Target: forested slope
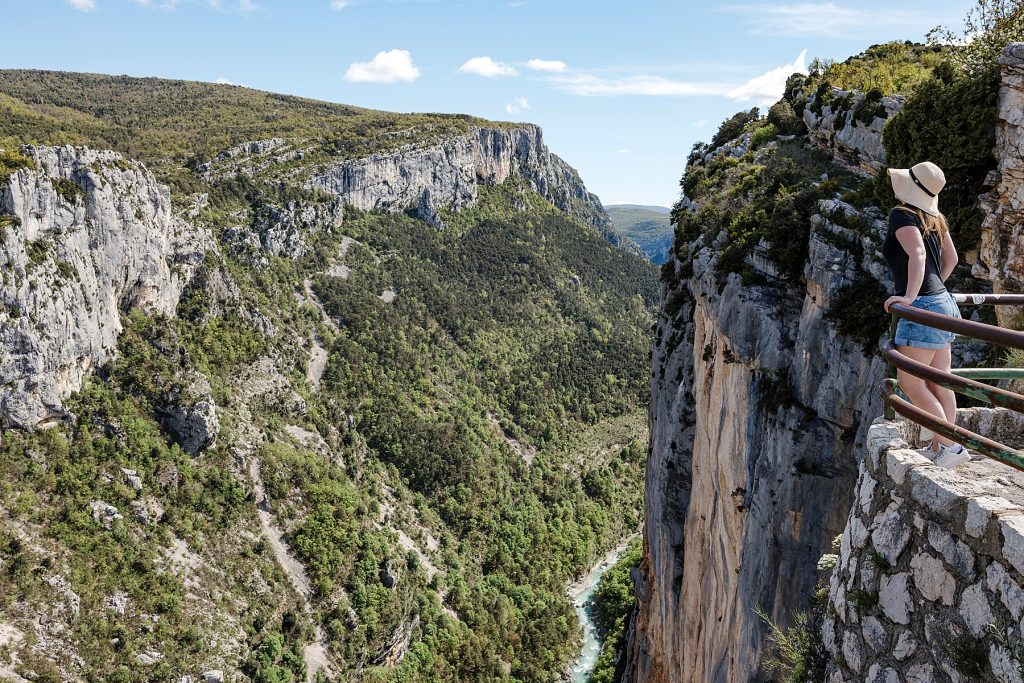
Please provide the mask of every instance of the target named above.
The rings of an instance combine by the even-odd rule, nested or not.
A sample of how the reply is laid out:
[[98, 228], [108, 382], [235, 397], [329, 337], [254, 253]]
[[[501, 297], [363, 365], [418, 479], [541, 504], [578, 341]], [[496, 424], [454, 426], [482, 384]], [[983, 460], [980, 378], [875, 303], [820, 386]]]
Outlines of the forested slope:
[[[457, 117], [390, 115], [223, 86], [46, 72], [0, 72], [5, 117], [0, 117], [0, 257], [4, 262], [1, 344], [12, 369], [2, 405], [19, 405], [0, 437], [0, 595], [2, 671], [34, 680], [152, 680], [215, 671], [256, 681], [300, 680], [314, 673], [329, 680], [549, 680], [574, 656], [578, 629], [564, 585], [639, 523], [646, 423], [648, 337], [656, 294], [653, 266], [606, 241], [596, 226], [569, 215], [598, 216], [592, 196], [544, 147], [538, 130]], [[318, 189], [310, 179], [347, 163], [398, 164], [436, 147], [479, 145], [495, 173], [453, 167], [450, 187], [419, 190], [465, 190], [465, 203], [424, 207], [397, 203], [375, 211], [352, 208], [346, 195]], [[112, 147], [125, 155], [19, 144]]]

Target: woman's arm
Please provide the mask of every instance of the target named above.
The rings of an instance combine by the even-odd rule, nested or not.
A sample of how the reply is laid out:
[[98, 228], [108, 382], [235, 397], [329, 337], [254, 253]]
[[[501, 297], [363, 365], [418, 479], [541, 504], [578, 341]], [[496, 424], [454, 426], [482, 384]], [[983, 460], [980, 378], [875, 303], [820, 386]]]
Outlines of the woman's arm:
[[904, 226], [895, 231], [895, 235], [900, 244], [908, 255], [909, 259], [908, 264], [907, 287], [905, 297], [911, 300], [916, 299], [923, 283], [925, 266], [926, 250], [920, 230], [915, 226]]
[[948, 230], [947, 230], [942, 244], [941, 257], [941, 269], [940, 276], [943, 282], [948, 278], [958, 263], [958, 257], [956, 249]]
[[916, 299], [923, 283], [926, 252], [921, 232], [916, 226], [903, 226], [895, 231], [896, 238], [909, 257], [908, 264], [907, 289], [904, 296], [894, 296], [886, 300], [884, 307], [887, 312], [892, 303], [903, 303], [909, 306]]

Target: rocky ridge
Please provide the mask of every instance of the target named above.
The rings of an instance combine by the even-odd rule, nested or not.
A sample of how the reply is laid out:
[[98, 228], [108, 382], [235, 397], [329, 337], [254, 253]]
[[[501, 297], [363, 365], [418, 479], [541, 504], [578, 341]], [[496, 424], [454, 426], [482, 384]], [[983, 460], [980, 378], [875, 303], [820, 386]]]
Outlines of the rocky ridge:
[[[35, 168], [17, 169], [0, 189], [0, 260], [5, 267], [0, 334], [0, 427], [34, 428], [67, 417], [61, 401], [80, 388], [86, 375], [112, 357], [123, 315], [131, 308], [173, 316], [181, 293], [209, 250], [217, 249], [208, 231], [192, 220], [206, 200], [200, 195], [196, 209], [183, 217], [172, 213], [170, 194], [141, 163], [130, 161], [116, 153], [69, 147], [27, 147]], [[497, 185], [516, 175], [569, 215], [595, 227], [608, 241], [640, 256], [639, 246], [614, 233], [598, 197], [588, 192], [574, 169], [548, 150], [539, 127], [527, 126], [508, 130], [476, 128], [464, 135], [425, 147], [410, 146], [399, 151], [336, 164], [312, 175], [307, 184], [338, 197], [330, 204], [269, 206], [255, 217], [252, 225], [231, 227], [224, 235], [225, 248], [259, 266], [267, 266], [267, 255], [297, 258], [308, 252], [308, 236], [340, 227], [345, 204], [364, 210], [414, 211], [439, 228], [441, 210], [462, 210], [474, 204], [481, 184]], [[168, 406], [175, 433], [192, 430], [185, 417], [195, 414], [199, 434], [185, 437], [192, 452], [215, 439], [215, 407], [201, 397], [186, 406]], [[221, 162], [269, 154], [279, 150], [285, 142], [277, 138], [235, 146], [216, 157]]]
[[595, 227], [612, 243], [638, 255], [642, 252], [633, 242], [613, 232], [609, 219], [597, 196], [587, 191], [575, 169], [547, 149], [540, 127], [527, 125], [509, 129], [474, 127], [466, 134], [431, 145], [410, 145], [396, 151], [330, 165], [310, 178], [309, 186], [340, 196], [345, 203], [362, 210], [415, 211], [416, 215], [438, 227], [443, 227], [442, 211], [466, 209], [476, 202], [480, 185], [497, 185], [516, 175], [563, 212]]

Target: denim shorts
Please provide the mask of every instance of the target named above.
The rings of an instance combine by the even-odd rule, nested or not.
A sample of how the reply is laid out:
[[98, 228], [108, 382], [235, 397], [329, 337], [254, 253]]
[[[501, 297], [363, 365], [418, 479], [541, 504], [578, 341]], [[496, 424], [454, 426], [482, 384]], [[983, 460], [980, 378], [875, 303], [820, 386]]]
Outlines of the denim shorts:
[[[954, 334], [900, 318], [897, 324], [894, 342], [896, 346], [908, 346], [912, 347], [937, 350], [942, 349], [954, 339]], [[913, 301], [913, 307], [958, 318], [961, 318], [959, 310], [951, 295], [945, 291], [934, 295], [920, 296]]]

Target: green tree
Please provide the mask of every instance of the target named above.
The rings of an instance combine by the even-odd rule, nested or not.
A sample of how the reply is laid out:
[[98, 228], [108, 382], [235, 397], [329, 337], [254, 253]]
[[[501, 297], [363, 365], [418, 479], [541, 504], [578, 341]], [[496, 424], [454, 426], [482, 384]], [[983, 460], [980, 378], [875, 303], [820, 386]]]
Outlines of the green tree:
[[1009, 43], [1024, 40], [1024, 0], [977, 0], [965, 18], [963, 28], [959, 31], [943, 26], [935, 27], [928, 35], [929, 42], [946, 46], [949, 59], [963, 72], [970, 75], [981, 75], [991, 70]]

